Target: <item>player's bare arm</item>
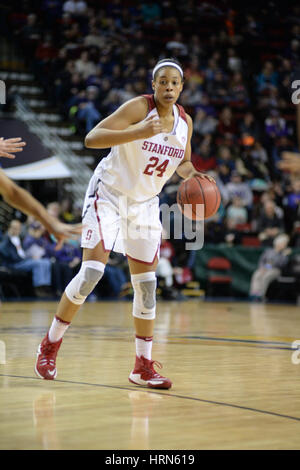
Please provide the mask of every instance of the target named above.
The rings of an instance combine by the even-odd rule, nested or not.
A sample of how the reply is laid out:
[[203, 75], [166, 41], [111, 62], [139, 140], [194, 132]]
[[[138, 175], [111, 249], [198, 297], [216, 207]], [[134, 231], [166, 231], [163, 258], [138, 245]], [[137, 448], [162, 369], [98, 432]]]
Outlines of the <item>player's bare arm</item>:
[[23, 147], [27, 144], [20, 138], [14, 138], [4, 139], [2, 136], [0, 139], [0, 157], [3, 157], [13, 159], [15, 158], [15, 153], [23, 151]]
[[209, 175], [199, 172], [195, 169], [191, 161], [191, 141], [193, 130], [193, 125], [192, 118], [187, 114], [186, 114], [188, 126], [188, 136], [185, 154], [184, 158], [180, 165], [178, 166], [176, 171], [179, 176], [184, 179], [188, 179], [194, 176], [198, 176], [202, 178], [206, 178], [211, 181], [215, 182], [214, 178]]
[[137, 97], [123, 104], [120, 108], [96, 125], [87, 135], [85, 139], [85, 146], [88, 148], [109, 148], [113, 146], [124, 144], [139, 139], [149, 138], [164, 131], [160, 119], [156, 116], [151, 116], [145, 120], [148, 110], [147, 100], [143, 97]]
[[6, 202], [17, 209], [28, 215], [31, 215], [42, 223], [42, 224], [50, 233], [54, 235], [58, 242], [56, 249], [59, 249], [65, 239], [72, 238], [79, 235], [82, 229], [81, 225], [70, 225], [62, 223], [50, 215], [44, 207], [26, 190], [20, 187], [8, 178], [2, 170], [0, 170], [0, 192]]

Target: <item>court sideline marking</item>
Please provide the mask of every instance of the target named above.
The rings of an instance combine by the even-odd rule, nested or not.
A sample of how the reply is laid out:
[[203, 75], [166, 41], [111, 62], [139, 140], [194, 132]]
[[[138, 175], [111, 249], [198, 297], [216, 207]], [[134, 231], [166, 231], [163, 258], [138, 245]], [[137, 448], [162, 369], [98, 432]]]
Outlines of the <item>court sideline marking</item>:
[[[53, 383], [63, 383], [77, 385], [82, 385], [96, 387], [108, 388], [120, 390], [133, 391], [137, 391], [141, 393], [148, 393], [171, 397], [199, 402], [214, 405], [229, 407], [246, 411], [268, 415], [281, 418], [288, 419], [300, 422], [300, 417], [296, 417], [265, 410], [262, 410], [254, 408], [229, 403], [210, 400], [195, 397], [191, 397], [183, 395], [179, 395], [166, 392], [161, 392], [153, 391], [146, 389], [144, 390], [139, 388], [131, 387], [126, 387], [92, 383], [73, 381], [57, 379]], [[0, 374], [0, 377], [7, 377], [34, 380], [42, 380], [37, 377], [27, 376], [22, 376], [6, 374]]]

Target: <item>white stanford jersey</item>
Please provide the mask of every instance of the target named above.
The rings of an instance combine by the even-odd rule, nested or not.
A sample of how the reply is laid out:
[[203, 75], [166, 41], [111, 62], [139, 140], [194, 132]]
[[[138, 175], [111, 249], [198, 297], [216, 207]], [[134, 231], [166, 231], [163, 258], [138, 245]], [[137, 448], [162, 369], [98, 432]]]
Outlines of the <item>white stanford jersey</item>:
[[[102, 159], [95, 170], [95, 176], [99, 179], [106, 185], [126, 195], [135, 201], [142, 202], [154, 197], [160, 193], [165, 183], [173, 174], [178, 166], [182, 161], [184, 157], [188, 135], [188, 128], [186, 116], [184, 108], [179, 105], [173, 105], [174, 119], [174, 125], [173, 130], [169, 133], [160, 133], [150, 138], [137, 140], [129, 143], [113, 146], [108, 156]], [[145, 119], [156, 114], [158, 115], [153, 95], [142, 95], [148, 100], [149, 112]]]

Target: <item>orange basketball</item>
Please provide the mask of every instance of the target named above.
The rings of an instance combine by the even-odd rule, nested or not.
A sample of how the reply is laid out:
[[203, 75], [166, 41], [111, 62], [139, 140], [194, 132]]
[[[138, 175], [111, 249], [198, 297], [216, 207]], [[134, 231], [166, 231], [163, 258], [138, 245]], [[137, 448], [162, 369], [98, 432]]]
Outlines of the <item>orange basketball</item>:
[[177, 194], [177, 202], [182, 213], [188, 218], [194, 220], [202, 220], [213, 216], [217, 211], [221, 202], [221, 197], [220, 192], [216, 184], [210, 181], [206, 178], [202, 178], [198, 176], [195, 176], [184, 181], [180, 184]]

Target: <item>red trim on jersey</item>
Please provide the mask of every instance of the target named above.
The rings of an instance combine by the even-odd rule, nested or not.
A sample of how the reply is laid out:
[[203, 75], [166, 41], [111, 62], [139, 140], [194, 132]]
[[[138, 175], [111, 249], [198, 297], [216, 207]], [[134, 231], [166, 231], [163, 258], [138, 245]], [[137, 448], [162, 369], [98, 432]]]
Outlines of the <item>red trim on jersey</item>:
[[142, 264], [148, 265], [152, 265], [154, 263], [155, 259], [157, 256], [160, 245], [161, 244], [159, 244], [156, 251], [153, 259], [152, 262], [148, 262], [137, 259], [132, 257], [126, 253], [126, 256], [131, 259], [131, 260], [136, 261]]
[[[149, 112], [150, 113], [156, 106], [153, 94], [146, 94], [141, 96], [145, 97], [147, 99]], [[175, 105], [177, 106], [179, 113], [179, 117], [181, 117], [187, 124], [187, 119], [186, 114], [184, 109], [181, 105], [177, 104]]]
[[148, 111], [149, 113], [156, 107], [154, 99], [154, 95], [149, 94], [146, 94], [142, 95], [142, 96], [147, 99], [148, 105]]
[[187, 119], [186, 114], [184, 109], [181, 105], [177, 104], [176, 105], [179, 111], [179, 115], [187, 124]]
[[100, 219], [97, 210], [97, 202], [99, 198], [98, 192], [96, 190], [96, 197], [94, 201], [94, 207], [96, 214], [96, 216], [98, 223], [100, 235], [100, 241], [102, 245], [104, 252], [110, 252], [111, 250], [105, 248], [104, 240], [102, 232]]

